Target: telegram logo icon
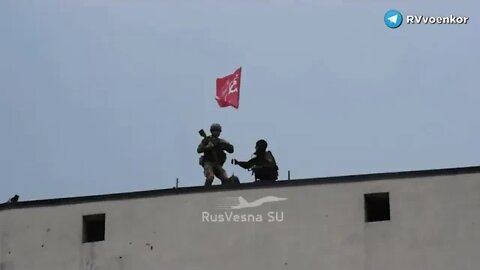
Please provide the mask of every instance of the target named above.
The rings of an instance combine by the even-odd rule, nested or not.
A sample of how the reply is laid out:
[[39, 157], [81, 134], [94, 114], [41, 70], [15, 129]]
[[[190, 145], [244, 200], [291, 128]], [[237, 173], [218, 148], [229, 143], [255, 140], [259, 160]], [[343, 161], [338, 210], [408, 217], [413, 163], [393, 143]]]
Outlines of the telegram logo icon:
[[388, 27], [393, 29], [397, 28], [401, 25], [403, 21], [403, 17], [401, 13], [396, 10], [390, 10], [386, 12], [384, 16], [384, 22], [386, 25]]

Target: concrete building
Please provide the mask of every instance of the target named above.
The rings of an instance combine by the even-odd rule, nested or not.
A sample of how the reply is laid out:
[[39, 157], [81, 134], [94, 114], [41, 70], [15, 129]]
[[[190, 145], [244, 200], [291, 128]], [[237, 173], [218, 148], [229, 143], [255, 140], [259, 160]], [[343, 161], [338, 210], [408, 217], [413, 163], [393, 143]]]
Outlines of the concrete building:
[[217, 186], [209, 188], [195, 187], [106, 195], [21, 202], [0, 205], [0, 270], [225, 270], [261, 269], [266, 270], [290, 269], [301, 270], [321, 269], [326, 270], [410, 270], [414, 269], [451, 270], [480, 270], [480, 166], [447, 169], [362, 175], [283, 181], [268, 185], [249, 183], [233, 188]]

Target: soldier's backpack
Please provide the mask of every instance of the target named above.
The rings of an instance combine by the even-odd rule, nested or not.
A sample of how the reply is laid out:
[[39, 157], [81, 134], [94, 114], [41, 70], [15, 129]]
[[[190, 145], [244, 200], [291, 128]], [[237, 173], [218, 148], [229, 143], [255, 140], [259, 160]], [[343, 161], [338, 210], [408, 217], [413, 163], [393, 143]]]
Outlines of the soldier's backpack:
[[268, 153], [271, 157], [273, 162], [273, 172], [275, 180], [278, 179], [278, 171], [279, 169], [275, 159], [271, 151], [268, 151]]
[[263, 180], [274, 181], [278, 179], [278, 167], [275, 159], [273, 155], [270, 151], [266, 151], [265, 159], [258, 162], [256, 166], [259, 166], [257, 167], [252, 169], [252, 174], [254, 174], [256, 179], [261, 180]]

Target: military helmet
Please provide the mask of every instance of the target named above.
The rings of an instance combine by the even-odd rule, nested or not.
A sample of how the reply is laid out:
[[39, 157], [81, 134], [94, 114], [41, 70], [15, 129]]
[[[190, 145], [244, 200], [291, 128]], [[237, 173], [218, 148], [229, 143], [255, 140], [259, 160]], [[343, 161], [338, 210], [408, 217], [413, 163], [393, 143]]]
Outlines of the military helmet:
[[258, 147], [260, 149], [264, 150], [266, 149], [268, 145], [266, 141], [262, 139], [258, 140], [256, 143], [256, 147]]
[[221, 133], [222, 129], [222, 128], [220, 124], [218, 123], [213, 123], [210, 128], [210, 131], [220, 131]]

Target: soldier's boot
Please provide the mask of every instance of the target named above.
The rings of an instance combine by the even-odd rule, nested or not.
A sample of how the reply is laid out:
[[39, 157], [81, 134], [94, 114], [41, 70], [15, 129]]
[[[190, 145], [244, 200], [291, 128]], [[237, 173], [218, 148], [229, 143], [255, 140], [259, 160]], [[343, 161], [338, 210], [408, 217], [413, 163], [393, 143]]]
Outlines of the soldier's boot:
[[221, 179], [222, 185], [231, 185], [232, 181], [231, 183], [231, 178], [230, 178], [226, 177], [228, 178]]
[[204, 186], [212, 186], [213, 182], [214, 179], [212, 178], [206, 178]]
[[229, 178], [231, 184], [234, 185], [240, 184], [239, 178], [237, 176], [233, 175]]
[[222, 185], [232, 185], [239, 184], [239, 180], [237, 176], [233, 175], [231, 177], [223, 179], [222, 181]]

